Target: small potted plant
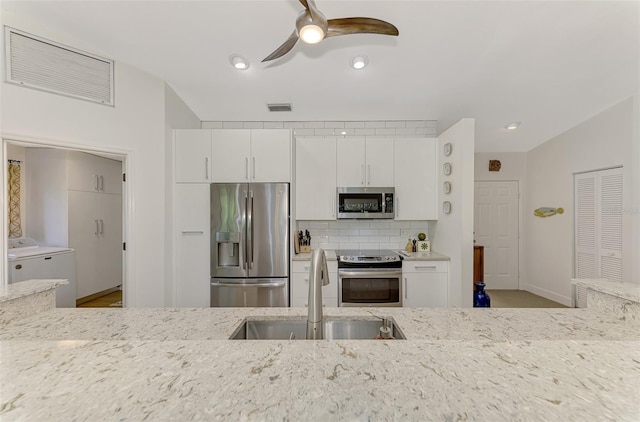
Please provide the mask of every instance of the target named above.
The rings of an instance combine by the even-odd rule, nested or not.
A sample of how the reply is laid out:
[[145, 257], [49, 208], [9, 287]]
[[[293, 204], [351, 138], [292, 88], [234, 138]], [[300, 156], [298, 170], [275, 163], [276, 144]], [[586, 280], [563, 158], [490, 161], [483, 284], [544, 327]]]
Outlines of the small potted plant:
[[428, 236], [424, 233], [419, 233], [418, 236], [417, 248], [417, 252], [422, 253], [426, 253], [424, 254], [430, 253], [431, 250], [430, 245], [430, 241], [428, 240]]

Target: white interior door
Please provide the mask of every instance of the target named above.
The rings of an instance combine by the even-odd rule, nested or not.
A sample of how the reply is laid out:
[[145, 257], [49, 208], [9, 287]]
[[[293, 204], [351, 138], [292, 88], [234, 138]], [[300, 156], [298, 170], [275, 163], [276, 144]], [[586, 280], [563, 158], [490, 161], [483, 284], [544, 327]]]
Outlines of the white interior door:
[[484, 246], [484, 281], [488, 289], [519, 289], [519, 186], [517, 181], [477, 181], [475, 185], [474, 229], [475, 233], [475, 244]]

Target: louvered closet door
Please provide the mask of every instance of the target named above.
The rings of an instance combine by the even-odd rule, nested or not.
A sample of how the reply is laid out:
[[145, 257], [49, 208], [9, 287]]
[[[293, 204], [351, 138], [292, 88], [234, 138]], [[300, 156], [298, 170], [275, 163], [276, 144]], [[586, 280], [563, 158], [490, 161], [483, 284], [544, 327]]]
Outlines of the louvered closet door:
[[599, 193], [600, 205], [599, 225], [600, 227], [600, 242], [599, 257], [601, 273], [601, 277], [613, 281], [622, 282], [622, 203], [623, 199], [622, 192], [622, 186], [623, 182], [621, 168], [598, 172], [600, 189]]
[[575, 277], [580, 278], [605, 278], [611, 281], [622, 281], [622, 262], [621, 258], [622, 246], [622, 168], [606, 170], [575, 175], [574, 185], [575, 205]]
[[596, 226], [597, 221], [596, 214], [597, 205], [596, 200], [596, 173], [577, 174], [574, 181], [575, 211], [575, 278], [598, 278], [599, 271], [597, 267]]

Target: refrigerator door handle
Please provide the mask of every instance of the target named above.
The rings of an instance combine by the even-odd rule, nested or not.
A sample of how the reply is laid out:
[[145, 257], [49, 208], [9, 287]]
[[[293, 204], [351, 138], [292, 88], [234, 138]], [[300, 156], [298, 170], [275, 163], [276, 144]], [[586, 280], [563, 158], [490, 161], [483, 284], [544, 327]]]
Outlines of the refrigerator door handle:
[[247, 208], [248, 219], [247, 230], [248, 234], [247, 249], [247, 261], [249, 269], [253, 269], [254, 253], [254, 242], [253, 217], [253, 191], [250, 191], [249, 198], [250, 204]]
[[248, 238], [246, 228], [247, 216], [248, 196], [246, 191], [245, 193], [245, 204], [243, 216], [243, 225], [242, 236], [243, 238], [242, 243], [244, 251], [244, 259], [242, 263], [243, 270], [247, 270], [247, 258], [248, 250], [247, 246]]
[[277, 282], [253, 283], [240, 283], [234, 282], [216, 281], [212, 281], [210, 286], [239, 287], [245, 288], [254, 287], [259, 287], [276, 288], [285, 287], [286, 284], [285, 281]]

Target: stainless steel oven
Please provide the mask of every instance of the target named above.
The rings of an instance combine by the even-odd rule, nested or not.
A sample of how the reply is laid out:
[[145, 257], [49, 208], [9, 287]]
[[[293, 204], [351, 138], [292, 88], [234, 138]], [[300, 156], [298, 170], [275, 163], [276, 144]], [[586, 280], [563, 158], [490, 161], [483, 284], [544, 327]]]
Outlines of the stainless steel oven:
[[384, 250], [337, 250], [338, 260], [338, 304], [342, 307], [402, 307], [402, 261], [396, 252]]

